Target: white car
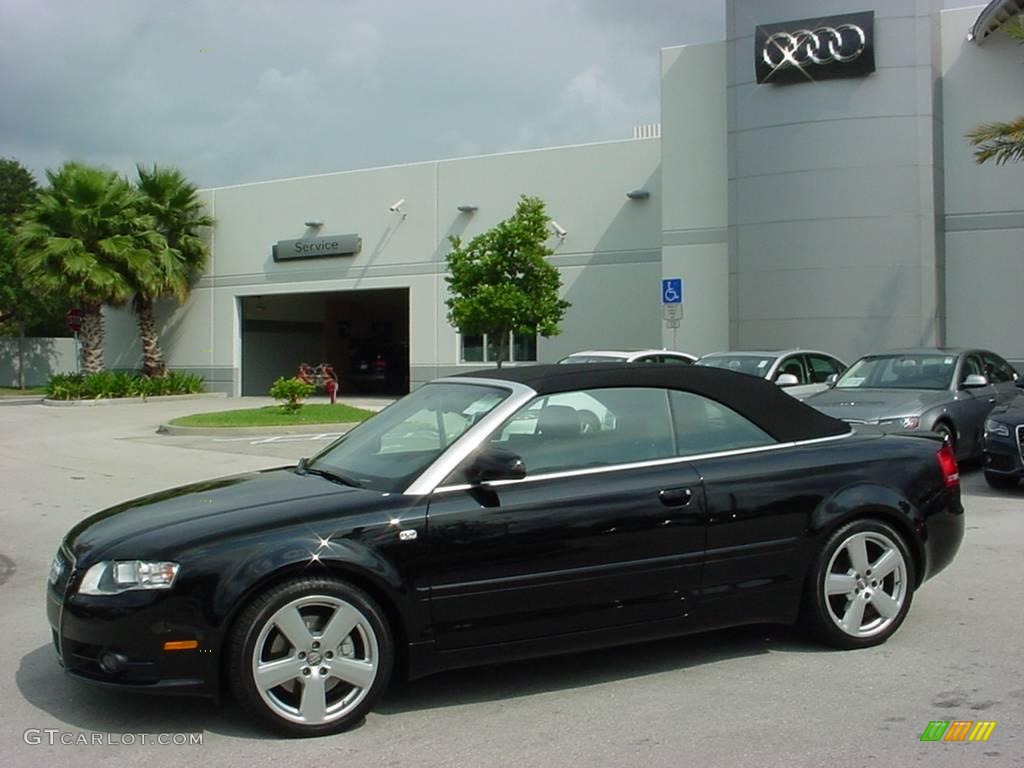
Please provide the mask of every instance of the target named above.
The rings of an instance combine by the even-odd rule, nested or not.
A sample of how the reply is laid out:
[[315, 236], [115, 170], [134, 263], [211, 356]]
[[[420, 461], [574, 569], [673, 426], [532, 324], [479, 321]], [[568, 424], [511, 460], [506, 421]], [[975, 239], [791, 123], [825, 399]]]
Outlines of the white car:
[[648, 363], [693, 364], [698, 358], [687, 353], [662, 349], [642, 349], [640, 350], [587, 350], [574, 353], [557, 361], [561, 364], [594, 363]]
[[816, 350], [790, 349], [788, 350], [718, 352], [702, 356], [696, 364], [726, 369], [757, 376], [773, 382], [789, 394], [801, 400], [829, 388], [830, 377], [839, 376], [847, 367], [843, 361], [833, 355]]

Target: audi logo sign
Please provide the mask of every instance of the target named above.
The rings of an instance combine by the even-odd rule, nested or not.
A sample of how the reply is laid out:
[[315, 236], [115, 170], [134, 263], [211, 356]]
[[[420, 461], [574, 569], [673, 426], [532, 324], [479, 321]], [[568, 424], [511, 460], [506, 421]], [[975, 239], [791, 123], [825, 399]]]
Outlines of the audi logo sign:
[[874, 44], [874, 11], [862, 12], [758, 26], [755, 31], [755, 73], [758, 84], [810, 82], [834, 78], [862, 76], [875, 71]]

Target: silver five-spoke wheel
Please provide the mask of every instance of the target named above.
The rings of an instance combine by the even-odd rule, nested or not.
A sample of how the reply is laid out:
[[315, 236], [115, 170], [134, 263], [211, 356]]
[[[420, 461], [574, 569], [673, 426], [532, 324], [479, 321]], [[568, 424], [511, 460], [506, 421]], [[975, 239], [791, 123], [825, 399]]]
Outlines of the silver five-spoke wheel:
[[851, 637], [868, 638], [884, 633], [899, 615], [908, 592], [907, 563], [900, 549], [895, 542], [883, 533], [872, 531], [860, 531], [848, 536], [836, 549], [828, 564], [823, 586], [825, 601], [831, 619], [840, 630]]
[[342, 730], [363, 717], [386, 686], [393, 663], [393, 643], [387, 623], [374, 599], [353, 585], [328, 577], [310, 577], [284, 583], [259, 596], [242, 612], [232, 634], [231, 682], [241, 704], [279, 729], [293, 735], [321, 735]]
[[252, 671], [259, 693], [265, 702], [283, 718], [304, 724], [318, 725], [338, 719], [357, 707], [369, 690], [376, 676], [378, 651], [376, 637], [367, 618], [354, 606], [336, 597], [310, 596], [294, 600], [276, 611], [265, 624], [256, 642], [252, 659]]

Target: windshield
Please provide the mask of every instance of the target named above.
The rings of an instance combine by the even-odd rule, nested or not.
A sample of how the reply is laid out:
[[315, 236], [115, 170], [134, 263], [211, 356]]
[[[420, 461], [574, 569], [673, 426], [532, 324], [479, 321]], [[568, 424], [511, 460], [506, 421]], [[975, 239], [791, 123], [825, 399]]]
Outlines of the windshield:
[[571, 355], [560, 360], [559, 364], [594, 363], [622, 363], [626, 362], [626, 358], [616, 356], [604, 355], [598, 355]]
[[435, 383], [425, 385], [351, 431], [311, 460], [308, 466], [342, 477], [358, 486], [388, 492], [400, 492], [471, 426], [510, 395], [505, 389], [483, 385], [455, 383]]
[[925, 355], [899, 355], [877, 356], [862, 358], [853, 364], [839, 379], [836, 384], [836, 389], [859, 388], [943, 390], [948, 388], [952, 379], [957, 359], [955, 355]]
[[701, 358], [696, 364], [729, 370], [765, 378], [778, 356], [740, 355], [715, 355]]

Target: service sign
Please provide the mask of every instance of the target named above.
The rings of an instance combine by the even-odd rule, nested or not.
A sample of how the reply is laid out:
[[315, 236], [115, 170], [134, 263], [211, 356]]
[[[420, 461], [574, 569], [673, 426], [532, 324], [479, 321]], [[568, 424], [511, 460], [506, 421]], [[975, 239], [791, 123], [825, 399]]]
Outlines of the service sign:
[[352, 234], [307, 238], [279, 241], [273, 247], [273, 258], [275, 262], [291, 260], [336, 256], [350, 256], [359, 253], [362, 242], [360, 236]]
[[755, 73], [758, 84], [811, 82], [835, 78], [864, 76], [875, 71], [873, 11], [854, 13], [757, 26], [754, 38]]

